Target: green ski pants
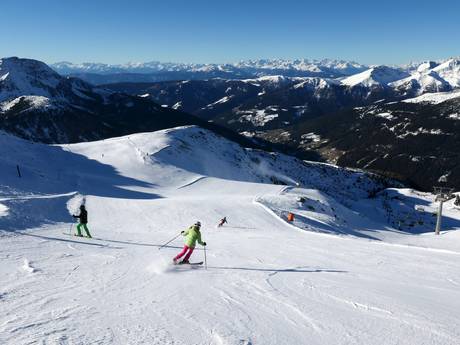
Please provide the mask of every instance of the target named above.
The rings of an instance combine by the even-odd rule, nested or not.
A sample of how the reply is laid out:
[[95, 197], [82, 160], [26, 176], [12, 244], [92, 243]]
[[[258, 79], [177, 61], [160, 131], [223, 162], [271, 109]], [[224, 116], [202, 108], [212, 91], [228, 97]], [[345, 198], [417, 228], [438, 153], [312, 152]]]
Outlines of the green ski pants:
[[87, 225], [83, 223], [79, 223], [77, 226], [77, 234], [78, 236], [82, 236], [81, 232], [81, 228], [82, 226], [85, 231], [87, 236], [90, 237], [91, 237], [91, 236], [88, 229]]

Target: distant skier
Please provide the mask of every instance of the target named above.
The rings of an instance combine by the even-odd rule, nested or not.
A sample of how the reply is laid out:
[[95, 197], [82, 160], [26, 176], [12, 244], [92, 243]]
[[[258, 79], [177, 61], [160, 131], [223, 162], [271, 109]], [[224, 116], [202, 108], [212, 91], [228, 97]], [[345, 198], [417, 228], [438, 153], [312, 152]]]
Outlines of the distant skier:
[[74, 218], [78, 218], [79, 219], [79, 223], [77, 226], [77, 235], [75, 236], [83, 237], [81, 233], [81, 227], [83, 227], [85, 231], [88, 238], [92, 238], [92, 236], [91, 236], [87, 226], [88, 220], [88, 214], [86, 209], [84, 205], [81, 205], [80, 208], [80, 214], [78, 215], [73, 215]]
[[227, 220], [225, 216], [223, 219], [221, 219], [218, 225], [218, 227], [222, 227], [223, 225], [227, 223]]
[[[190, 227], [186, 231], [182, 231], [181, 234], [186, 237], [185, 242], [183, 249], [173, 260], [174, 264], [190, 264], [189, 260], [195, 248], [196, 242], [206, 247], [206, 242], [202, 242], [200, 230], [201, 224], [198, 220], [195, 224]], [[178, 260], [185, 255], [184, 259], [179, 263]]]

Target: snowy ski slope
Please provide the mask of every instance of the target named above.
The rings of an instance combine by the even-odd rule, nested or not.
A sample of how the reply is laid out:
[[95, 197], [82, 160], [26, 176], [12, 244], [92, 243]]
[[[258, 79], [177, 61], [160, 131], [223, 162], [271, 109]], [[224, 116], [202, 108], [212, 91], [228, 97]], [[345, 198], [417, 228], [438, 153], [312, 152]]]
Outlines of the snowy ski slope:
[[[244, 149], [201, 128], [186, 127], [88, 143], [54, 146], [31, 143], [0, 133], [0, 344], [364, 344], [460, 344], [460, 211], [449, 201], [445, 208], [444, 230], [441, 236], [432, 235], [434, 203], [432, 195], [407, 189], [390, 188], [368, 199], [374, 190], [383, 188], [382, 182], [366, 174], [317, 163], [303, 163], [290, 157]], [[171, 259], [183, 246], [180, 238], [159, 251], [160, 246], [197, 220], [201, 220], [203, 237], [207, 244], [207, 267], [171, 266]], [[77, 206], [84, 196], [93, 240], [68, 236], [72, 221], [68, 212]], [[202, 261], [205, 253], [199, 245], [191, 261]], [[287, 210], [296, 213], [294, 225], [285, 220]], [[230, 222], [221, 228], [215, 227], [223, 215]], [[23, 177], [17, 177], [17, 164]]]

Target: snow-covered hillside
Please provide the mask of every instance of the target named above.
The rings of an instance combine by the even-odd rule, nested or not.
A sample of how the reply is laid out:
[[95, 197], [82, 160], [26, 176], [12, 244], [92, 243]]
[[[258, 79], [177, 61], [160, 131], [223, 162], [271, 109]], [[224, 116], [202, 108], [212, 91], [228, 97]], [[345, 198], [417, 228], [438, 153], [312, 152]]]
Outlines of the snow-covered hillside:
[[341, 80], [344, 85], [353, 86], [373, 87], [377, 86], [386, 87], [392, 89], [403, 97], [406, 96], [419, 95], [428, 92], [443, 92], [452, 90], [460, 87], [460, 59], [452, 58], [444, 61], [437, 62], [429, 61], [416, 65], [411, 68], [393, 68], [385, 66], [376, 66], [357, 74], [352, 75]]
[[456, 87], [460, 87], [460, 58], [452, 58], [454, 59], [449, 59], [441, 64], [432, 69], [441, 77], [448, 82], [451, 86]]
[[444, 92], [426, 93], [416, 97], [403, 100], [403, 102], [408, 103], [422, 103], [439, 104], [452, 99], [456, 99], [460, 98], [460, 90], [457, 90], [449, 92]]
[[354, 86], [359, 85], [367, 87], [372, 87], [378, 85], [380, 86], [389, 84], [390, 83], [404, 78], [408, 76], [407, 72], [397, 69], [384, 66], [377, 66], [369, 69], [358, 74], [353, 75], [342, 80], [342, 84], [349, 86]]
[[54, 103], [58, 104], [62, 107], [69, 106], [74, 102], [76, 106], [81, 102], [95, 101], [97, 97], [104, 95], [104, 91], [96, 88], [80, 80], [64, 78], [50, 68], [44, 63], [36, 60], [26, 59], [21, 59], [15, 57], [0, 59], [0, 114], [12, 108], [25, 98], [30, 98], [37, 108]]
[[[340, 344], [455, 344], [460, 335], [458, 316], [459, 302], [460, 211], [450, 202], [446, 204], [443, 234], [433, 235], [433, 196], [406, 189], [388, 188], [392, 183], [359, 171], [344, 170], [327, 164], [305, 163], [287, 156], [245, 149], [198, 127], [182, 127], [151, 133], [145, 133], [87, 143], [53, 146], [27, 142], [4, 133], [0, 134], [0, 240], [1, 244], [0, 289], [0, 344]], [[207, 251], [197, 248], [191, 261], [201, 261], [206, 253], [207, 266], [172, 266], [171, 261], [184, 242], [179, 238], [160, 250], [160, 246], [196, 221], [200, 219]], [[89, 226], [93, 240], [68, 236], [72, 221], [70, 214], [83, 199], [89, 212]], [[217, 221], [226, 215], [229, 223], [217, 229]], [[286, 212], [295, 213], [294, 223], [287, 223]]]

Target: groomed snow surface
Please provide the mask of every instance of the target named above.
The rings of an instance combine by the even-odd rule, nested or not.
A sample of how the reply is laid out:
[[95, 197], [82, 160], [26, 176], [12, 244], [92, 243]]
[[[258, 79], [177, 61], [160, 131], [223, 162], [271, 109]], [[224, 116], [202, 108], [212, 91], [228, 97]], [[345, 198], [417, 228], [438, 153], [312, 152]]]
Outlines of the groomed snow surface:
[[[444, 230], [439, 237], [432, 234], [435, 206], [432, 195], [411, 190], [390, 188], [368, 199], [379, 183], [361, 172], [344, 170], [325, 164], [305, 164], [290, 157], [246, 150], [195, 126], [72, 145], [49, 146], [27, 142], [0, 132], [0, 307], [0, 344], [382, 344], [460, 344], [460, 211], [449, 201], [445, 206]], [[171, 261], [183, 245], [181, 237], [160, 250], [161, 245], [195, 222], [201, 220], [203, 238], [207, 243], [207, 266], [172, 266]], [[75, 229], [71, 216], [83, 202], [89, 211], [89, 227], [94, 239], [68, 236]], [[205, 253], [199, 245], [191, 261], [202, 261]], [[296, 214], [293, 225], [285, 220], [288, 210]], [[227, 216], [228, 224], [220, 228], [215, 227], [222, 216]], [[17, 176], [17, 164], [23, 177]]]
[[447, 101], [451, 99], [460, 98], [460, 91], [458, 90], [454, 90], [456, 91], [447, 92], [427, 93], [414, 98], [403, 100], [403, 102], [410, 103], [424, 103], [422, 102], [433, 104], [439, 104], [443, 102]]

